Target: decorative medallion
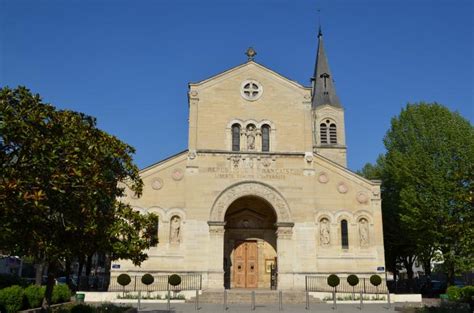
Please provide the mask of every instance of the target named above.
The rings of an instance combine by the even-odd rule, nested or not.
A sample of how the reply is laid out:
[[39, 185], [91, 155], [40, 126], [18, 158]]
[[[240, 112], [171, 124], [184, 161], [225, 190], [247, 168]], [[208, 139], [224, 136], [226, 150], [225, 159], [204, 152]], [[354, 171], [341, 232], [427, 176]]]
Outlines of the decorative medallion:
[[258, 82], [254, 80], [245, 80], [241, 85], [241, 89], [240, 91], [243, 98], [249, 101], [253, 101], [257, 100], [261, 97], [263, 93], [263, 89], [262, 85]]
[[191, 94], [191, 96], [195, 97], [196, 95], [197, 97], [198, 93], [197, 91], [193, 91], [189, 94]]
[[163, 183], [162, 179], [158, 178], [156, 178], [152, 181], [151, 188], [155, 190], [159, 190], [163, 187]]
[[262, 161], [261, 162], [264, 167], [268, 167], [270, 166], [272, 161], [271, 160], [270, 158], [262, 158]]
[[192, 151], [188, 153], [188, 158], [191, 160], [193, 160], [197, 157], [196, 152]]
[[180, 181], [184, 176], [184, 173], [182, 169], [178, 168], [176, 169], [174, 169], [171, 176], [172, 176], [172, 179], [176, 181]]
[[306, 154], [305, 157], [306, 162], [311, 163], [313, 160], [313, 156], [310, 154]]
[[321, 172], [318, 177], [318, 180], [319, 182], [324, 184], [328, 182], [329, 181], [329, 177], [325, 172]]
[[344, 194], [348, 192], [348, 187], [344, 182], [340, 182], [342, 183], [339, 183], [337, 188], [339, 192], [340, 193]]
[[359, 192], [356, 197], [358, 202], [362, 204], [363, 204], [367, 203], [369, 199], [367, 193], [363, 192]]

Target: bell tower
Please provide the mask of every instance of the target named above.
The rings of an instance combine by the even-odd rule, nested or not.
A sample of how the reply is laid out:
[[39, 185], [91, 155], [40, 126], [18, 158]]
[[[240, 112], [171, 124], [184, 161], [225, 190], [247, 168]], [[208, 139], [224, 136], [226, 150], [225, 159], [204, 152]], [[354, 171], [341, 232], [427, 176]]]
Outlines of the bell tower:
[[322, 32], [320, 26], [318, 34], [318, 46], [314, 71], [312, 79], [312, 107], [313, 129], [313, 152], [341, 165], [347, 167], [345, 132], [344, 110], [337, 95], [333, 78], [324, 49]]

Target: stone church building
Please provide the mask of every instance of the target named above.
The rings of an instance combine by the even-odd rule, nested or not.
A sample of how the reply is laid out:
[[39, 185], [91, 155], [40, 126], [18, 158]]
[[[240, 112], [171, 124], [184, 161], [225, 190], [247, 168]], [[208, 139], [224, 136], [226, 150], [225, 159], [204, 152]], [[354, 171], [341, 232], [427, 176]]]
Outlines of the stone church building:
[[277, 270], [278, 289], [302, 289], [305, 285], [305, 276], [316, 273], [343, 272], [374, 272], [385, 267], [382, 228], [380, 182], [369, 181], [347, 169], [345, 133], [344, 107], [338, 97], [323, 45], [323, 38], [320, 32], [312, 86], [307, 87], [285, 77], [255, 61], [256, 52], [250, 47], [247, 51], [248, 61], [200, 82], [189, 83], [189, 136], [188, 149], [141, 170], [141, 176], [144, 182], [144, 191], [141, 199], [128, 192], [126, 199], [137, 210], [156, 213], [159, 217], [159, 243], [148, 251], [149, 259], [138, 268], [128, 261], [115, 261], [111, 271], [112, 279], [123, 272], [134, 274], [198, 273], [202, 275], [202, 288], [270, 288], [272, 267]]

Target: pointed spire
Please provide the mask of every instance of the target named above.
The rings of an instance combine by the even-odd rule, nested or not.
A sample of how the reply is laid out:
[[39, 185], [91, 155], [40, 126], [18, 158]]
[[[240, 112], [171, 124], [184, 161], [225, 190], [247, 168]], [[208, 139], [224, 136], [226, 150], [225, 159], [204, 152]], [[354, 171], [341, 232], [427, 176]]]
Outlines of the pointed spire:
[[314, 108], [318, 106], [327, 104], [336, 107], [342, 107], [340, 103], [339, 99], [336, 94], [335, 86], [324, 49], [323, 41], [323, 37], [322, 30], [320, 25], [318, 33], [318, 48], [313, 78], [312, 79], [313, 83], [313, 87], [312, 106]]

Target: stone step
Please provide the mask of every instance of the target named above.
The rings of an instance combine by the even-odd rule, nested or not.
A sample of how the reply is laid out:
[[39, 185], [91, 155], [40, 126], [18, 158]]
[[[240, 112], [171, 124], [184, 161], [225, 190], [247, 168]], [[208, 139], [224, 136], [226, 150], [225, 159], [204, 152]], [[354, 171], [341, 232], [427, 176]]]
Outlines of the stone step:
[[[231, 304], [244, 303], [251, 303], [252, 299], [251, 290], [237, 290], [233, 289], [227, 291], [227, 303]], [[224, 300], [224, 291], [210, 290], [204, 290], [199, 297], [199, 302], [202, 303], [223, 304]], [[255, 290], [255, 304], [264, 303], [278, 303], [279, 299], [278, 291], [274, 290]], [[282, 291], [282, 303], [292, 304], [305, 303], [306, 301], [306, 295], [304, 291]], [[310, 303], [321, 303], [321, 300], [310, 295], [309, 299]], [[195, 301], [195, 297], [190, 298], [185, 301], [191, 303]]]

